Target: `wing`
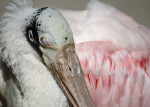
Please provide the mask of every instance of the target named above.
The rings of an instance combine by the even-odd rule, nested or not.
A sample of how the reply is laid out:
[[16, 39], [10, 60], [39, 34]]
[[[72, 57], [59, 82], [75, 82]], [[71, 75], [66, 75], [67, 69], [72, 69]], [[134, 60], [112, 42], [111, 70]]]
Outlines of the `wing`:
[[140, 107], [145, 106], [143, 107], [148, 107], [150, 104], [149, 100], [150, 96], [150, 62], [150, 30], [147, 28], [139, 24], [130, 17], [116, 9], [111, 6], [101, 3], [97, 1], [92, 1], [88, 6], [87, 10], [81, 11], [62, 11], [62, 15], [63, 14], [70, 24], [74, 34], [74, 38], [76, 43], [76, 50], [83, 70], [86, 83], [89, 90], [94, 103], [98, 107]]
[[98, 41], [100, 42], [89, 42], [78, 44], [76, 45], [76, 49], [83, 71], [85, 80], [91, 96], [93, 100], [96, 107], [119, 107], [117, 106], [124, 107], [148, 107], [150, 104], [149, 100], [150, 96], [150, 64], [150, 50], [138, 50], [130, 52], [113, 44], [110, 42], [102, 42]]

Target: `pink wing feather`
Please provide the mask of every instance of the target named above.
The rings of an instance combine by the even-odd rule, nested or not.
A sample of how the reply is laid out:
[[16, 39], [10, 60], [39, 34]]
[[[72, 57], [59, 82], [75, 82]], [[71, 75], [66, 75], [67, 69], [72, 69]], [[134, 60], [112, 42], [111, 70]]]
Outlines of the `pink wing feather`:
[[100, 42], [89, 42], [78, 44], [76, 45], [76, 49], [83, 71], [85, 80], [91, 96], [93, 100], [96, 107], [118, 107], [116, 106], [123, 107], [148, 107], [150, 104], [149, 100], [150, 96], [150, 52], [147, 50], [137, 50], [130, 52], [115, 45], [110, 42], [102, 42], [98, 41]]
[[119, 11], [111, 6], [101, 3], [97, 1], [93, 1], [88, 5], [88, 9], [83, 11], [61, 11], [66, 18], [70, 24], [74, 34], [74, 38], [76, 43], [76, 49], [83, 71], [85, 80], [91, 96], [96, 107], [149, 107], [150, 105], [149, 98], [150, 100], [150, 30], [134, 21], [132, 18]]

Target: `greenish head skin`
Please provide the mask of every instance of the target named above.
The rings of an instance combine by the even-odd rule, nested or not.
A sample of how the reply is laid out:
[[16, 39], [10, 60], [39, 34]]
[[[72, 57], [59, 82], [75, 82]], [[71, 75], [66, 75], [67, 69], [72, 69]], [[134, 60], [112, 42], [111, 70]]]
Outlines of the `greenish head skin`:
[[66, 96], [68, 100], [68, 103], [73, 106], [88, 107], [92, 107], [94, 106], [89, 95], [83, 76], [80, 64], [77, 56], [75, 51], [75, 47], [73, 38], [73, 34], [70, 27], [68, 23], [62, 15], [55, 9], [51, 7], [47, 7], [37, 10], [37, 12], [29, 19], [30, 23], [27, 24], [25, 28], [25, 34], [28, 41], [33, 48], [39, 55], [48, 69], [55, 79]]
[[[63, 45], [70, 43], [71, 43], [75, 42], [73, 40], [73, 35], [71, 29], [69, 25], [65, 19], [56, 9], [52, 8], [48, 8], [45, 10], [38, 16], [37, 21], [38, 25], [41, 25], [37, 27], [39, 38], [43, 38], [41, 37], [48, 38], [46, 39], [50, 42], [49, 43], [51, 49], [56, 49], [62, 46]], [[48, 51], [51, 51], [53, 56], [51, 56], [51, 60], [52, 59], [55, 57], [55, 52], [54, 52], [50, 50]], [[41, 45], [40, 49], [44, 51], [43, 47]]]

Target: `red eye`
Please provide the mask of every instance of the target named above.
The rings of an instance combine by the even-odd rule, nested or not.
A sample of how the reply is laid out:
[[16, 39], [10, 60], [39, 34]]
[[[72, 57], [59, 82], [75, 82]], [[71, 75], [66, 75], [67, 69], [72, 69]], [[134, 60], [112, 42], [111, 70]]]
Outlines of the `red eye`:
[[39, 40], [41, 45], [45, 48], [50, 48], [50, 45], [47, 39], [48, 38], [46, 38], [42, 36], [41, 38], [40, 36], [40, 40]]

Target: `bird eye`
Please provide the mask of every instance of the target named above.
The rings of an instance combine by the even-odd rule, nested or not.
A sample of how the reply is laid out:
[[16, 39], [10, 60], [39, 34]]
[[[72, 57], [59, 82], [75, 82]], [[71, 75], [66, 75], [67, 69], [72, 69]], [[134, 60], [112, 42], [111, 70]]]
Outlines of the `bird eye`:
[[50, 45], [47, 39], [48, 38], [46, 38], [42, 36], [43, 37], [38, 38], [41, 40], [39, 40], [41, 45], [45, 48], [50, 48]]

